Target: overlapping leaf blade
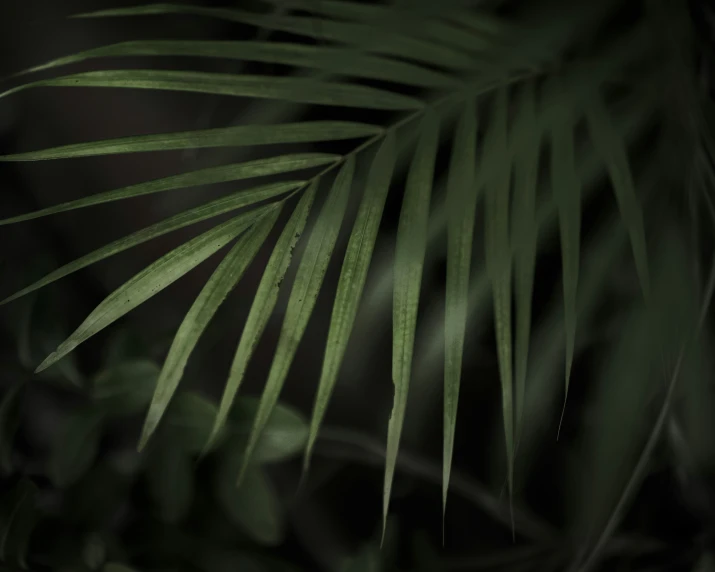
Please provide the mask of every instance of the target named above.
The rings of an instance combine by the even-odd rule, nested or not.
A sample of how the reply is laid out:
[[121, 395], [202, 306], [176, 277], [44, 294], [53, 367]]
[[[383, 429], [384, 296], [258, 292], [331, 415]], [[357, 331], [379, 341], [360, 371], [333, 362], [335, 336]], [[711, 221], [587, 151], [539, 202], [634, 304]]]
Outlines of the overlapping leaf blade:
[[131, 56], [183, 56], [234, 59], [317, 69], [336, 74], [380, 80], [421, 87], [442, 87], [454, 85], [454, 80], [443, 74], [417, 65], [368, 54], [362, 54], [350, 49], [287, 43], [252, 41], [182, 41], [148, 40], [118, 43], [97, 48], [61, 58], [30, 68], [27, 72], [35, 72], [96, 58]]
[[305, 475], [309, 466], [311, 454], [337, 378], [357, 312], [376, 240], [385, 202], [395, 166], [395, 138], [393, 133], [389, 133], [378, 150], [372, 164], [365, 191], [348, 244], [337, 288], [320, 380], [313, 410], [308, 443], [305, 454], [303, 470]]
[[37, 371], [42, 371], [72, 351], [80, 344], [174, 282], [227, 244], [249, 226], [244, 217], [239, 216], [212, 229], [178, 247], [147, 267], [107, 297], [63, 343], [39, 365]]
[[567, 399], [575, 347], [577, 312], [576, 308], [578, 279], [580, 260], [581, 192], [581, 183], [577, 170], [575, 161], [574, 122], [570, 115], [553, 125], [551, 133], [551, 183], [554, 201], [558, 208], [562, 262], [562, 274], [566, 355], [565, 366], [565, 388], [564, 407]]
[[280, 209], [274, 207], [252, 226], [237, 242], [218, 266], [196, 299], [177, 332], [159, 377], [139, 442], [139, 450], [143, 448], [156, 429], [179, 383], [188, 360], [204, 330], [225, 299], [239, 281], [272, 229], [278, 216]]
[[248, 125], [181, 132], [126, 137], [61, 146], [42, 150], [0, 156], [0, 161], [31, 161], [143, 152], [194, 149], [216, 147], [268, 145], [275, 144], [308, 143], [362, 138], [379, 134], [383, 130], [378, 126], [363, 123], [344, 121], [308, 121], [270, 125]]
[[444, 400], [442, 501], [444, 515], [450, 478], [458, 405], [462, 363], [467, 317], [474, 223], [478, 191], [475, 181], [477, 125], [475, 101], [468, 98], [455, 133], [449, 170], [447, 197], [448, 209], [448, 229], [445, 329]]
[[[119, 239], [63, 266], [4, 300], [0, 304], [4, 304], [30, 293], [79, 270], [128, 249], [173, 231], [210, 218], [268, 199], [284, 194], [299, 187], [303, 181], [294, 181], [265, 185], [230, 195], [180, 213], [153, 225]], [[241, 215], [249, 223], [263, 215], [272, 205], [257, 208]]]
[[[515, 437], [518, 443], [521, 431], [526, 390], [527, 367], [531, 329], [532, 296], [538, 236], [538, 224], [536, 218], [536, 194], [538, 182], [540, 135], [540, 127], [537, 120], [534, 82], [526, 82], [521, 90], [517, 117], [510, 142], [514, 156], [514, 190], [512, 235], [514, 256], [516, 328], [515, 349]], [[515, 136], [520, 138], [514, 142]]]
[[419, 109], [423, 104], [416, 99], [377, 88], [346, 83], [329, 82], [293, 77], [280, 77], [187, 71], [163, 70], [107, 70], [84, 72], [27, 83], [0, 93], [0, 98], [34, 87], [83, 87], [149, 89], [280, 100], [289, 102], [383, 110], [406, 110]]
[[341, 22], [325, 18], [292, 16], [260, 15], [238, 10], [209, 8], [171, 4], [155, 4], [151, 5], [98, 11], [79, 15], [78, 17], [110, 17], [176, 13], [192, 15], [199, 15], [247, 24], [263, 29], [279, 31], [358, 47], [362, 50], [404, 58], [442, 68], [457, 70], [471, 69], [475, 62], [466, 54], [454, 49], [421, 39], [399, 34], [394, 30], [383, 30], [365, 23]]
[[205, 451], [210, 450], [225, 424], [249, 362], [255, 348], [266, 326], [276, 304], [280, 287], [291, 260], [295, 244], [303, 231], [315, 196], [317, 184], [313, 183], [303, 194], [291, 217], [285, 226], [274, 248], [271, 256], [265, 268], [242, 333], [231, 367], [229, 375], [219, 407], [218, 413]]
[[299, 343], [304, 333], [319, 293], [341, 227], [352, 185], [355, 167], [354, 156], [350, 155], [339, 172], [314, 227], [299, 266], [288, 303], [278, 344], [264, 389], [246, 450], [239, 480], [249, 465], [255, 448], [275, 406]]
[[113, 201], [194, 186], [221, 183], [257, 177], [273, 175], [301, 170], [328, 164], [337, 160], [338, 156], [330, 154], [310, 153], [304, 154], [287, 155], [217, 167], [213, 167], [163, 178], [97, 194], [0, 221], [0, 225], [22, 222], [50, 215]]
[[428, 230], [428, 220], [439, 134], [439, 124], [437, 116], [428, 111], [422, 121], [419, 139], [409, 172], [398, 227], [394, 272], [393, 315], [393, 345], [392, 378], [394, 386], [394, 400], [388, 427], [387, 447], [383, 494], [383, 533], [385, 528], [400, 440], [406, 409], [413, 354], [420, 291]]
[[586, 110], [590, 134], [598, 153], [602, 156], [608, 170], [623, 221], [629, 233], [636, 268], [644, 295], [648, 299], [650, 290], [647, 251], [642, 211], [640, 207], [633, 182], [626, 148], [622, 139], [614, 129], [610, 115], [601, 98], [597, 95], [590, 102]]
[[509, 233], [509, 212], [512, 164], [508, 146], [507, 120], [508, 96], [506, 89], [499, 89], [495, 95], [492, 124], [486, 137], [483, 156], [487, 156], [491, 151], [499, 157], [500, 165], [486, 182], [485, 244], [487, 273], [492, 287], [497, 354], [502, 392], [502, 407], [507, 459], [507, 478], [510, 496], [513, 489], [513, 473], [515, 448], [513, 396], [511, 304], [512, 290], [512, 258]]

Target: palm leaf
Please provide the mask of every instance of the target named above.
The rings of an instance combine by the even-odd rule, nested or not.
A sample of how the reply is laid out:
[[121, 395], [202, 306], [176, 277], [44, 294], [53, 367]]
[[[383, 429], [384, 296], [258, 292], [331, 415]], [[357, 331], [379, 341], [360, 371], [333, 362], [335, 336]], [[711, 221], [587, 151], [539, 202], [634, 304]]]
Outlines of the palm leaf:
[[337, 288], [321, 375], [315, 401], [304, 462], [304, 474], [307, 472], [312, 451], [334, 387], [337, 380], [340, 368], [357, 312], [375, 244], [384, 206], [394, 169], [395, 161], [395, 146], [394, 133], [389, 133], [376, 153], [368, 178], [365, 191], [347, 248]]
[[245, 216], [239, 216], [212, 229], [178, 247], [150, 265], [108, 296], [62, 344], [39, 365], [37, 372], [44, 370], [72, 351], [80, 344], [174, 282], [216, 252], [249, 227], [250, 223]]
[[264, 242], [277, 219], [280, 209], [272, 208], [241, 237], [219, 265], [196, 299], [177, 332], [159, 377], [146, 419], [139, 444], [140, 450], [144, 447], [158, 425], [181, 379], [187, 362], [201, 335], [216, 312], [227, 296], [234, 288]]
[[475, 111], [476, 102], [470, 99], [466, 103], [454, 137], [448, 184], [448, 231], [445, 328], [443, 470], [442, 501], [444, 515], [450, 478], [459, 396], [463, 351], [467, 321], [468, 296], [475, 212], [478, 194], [475, 185], [477, 122]]
[[172, 41], [151, 40], [118, 43], [93, 49], [57, 59], [29, 69], [25, 73], [36, 72], [97, 58], [132, 56], [180, 56], [231, 59], [310, 68], [341, 75], [386, 81], [406, 85], [422, 87], [448, 87], [454, 85], [455, 80], [446, 75], [417, 65], [368, 54], [361, 54], [349, 49], [283, 43], [252, 41]]
[[428, 112], [422, 121], [420, 138], [409, 172], [398, 226], [394, 273], [393, 314], [393, 350], [392, 375], [395, 392], [392, 411], [388, 427], [386, 462], [383, 492], [383, 534], [385, 529], [393, 480], [406, 408], [411, 370], [420, 290], [426, 245], [430, 202], [439, 135], [439, 124], [436, 116]]
[[293, 251], [298, 239], [302, 233], [313, 202], [317, 187], [314, 182], [303, 194], [291, 217], [285, 226], [275, 246], [264, 271], [243, 330], [231, 367], [229, 377], [219, 407], [217, 416], [204, 452], [210, 450], [225, 425], [248, 364], [255, 348], [268, 322], [277, 301], [279, 290], [293, 255]]
[[0, 225], [22, 222], [50, 215], [113, 201], [194, 186], [221, 183], [263, 176], [279, 174], [334, 163], [340, 156], [326, 154], [294, 154], [217, 167], [213, 167], [133, 185], [97, 194], [8, 219], [0, 220]]
[[500, 89], [495, 96], [493, 119], [484, 153], [492, 147], [501, 159], [501, 165], [495, 173], [492, 180], [487, 181], [486, 195], [485, 239], [487, 272], [492, 287], [494, 310], [494, 318], [497, 343], [497, 353], [502, 392], [502, 407], [507, 456], [507, 476], [510, 495], [513, 489], [514, 435], [511, 312], [512, 282], [512, 259], [509, 235], [509, 213], [511, 178], [512, 167], [508, 147], [507, 120], [508, 92], [504, 89]]
[[381, 89], [344, 83], [322, 82], [303, 78], [260, 76], [202, 72], [165, 70], [104, 70], [78, 73], [24, 84], [1, 93], [0, 98], [35, 87], [88, 87], [146, 89], [283, 100], [290, 102], [384, 110], [402, 110], [419, 109], [423, 104], [418, 100]]
[[576, 309], [580, 248], [581, 196], [581, 182], [578, 176], [575, 161], [573, 123], [569, 120], [557, 123], [551, 134], [551, 182], [554, 199], [558, 209], [562, 259], [562, 273], [564, 308], [564, 321], [566, 345], [564, 408], [568, 394], [576, 334]]
[[344, 121], [311, 121], [270, 125], [243, 125], [231, 127], [162, 134], [127, 137], [62, 146], [43, 150], [0, 156], [0, 161], [32, 161], [143, 152], [194, 149], [215, 147], [250, 146], [331, 141], [359, 138], [377, 135], [382, 131], [380, 127], [368, 124]]
[[[0, 305], [7, 303], [52, 283], [66, 276], [123, 251], [173, 231], [210, 218], [265, 200], [276, 197], [298, 188], [304, 183], [301, 181], [270, 184], [233, 194], [227, 196], [183, 212], [117, 240], [61, 267], [2, 301]], [[265, 214], [272, 206], [263, 206], [242, 215], [249, 223]]]
[[341, 227], [352, 185], [355, 167], [354, 157], [349, 156], [339, 173], [314, 227], [299, 266], [288, 303], [279, 340], [246, 449], [239, 478], [239, 483], [250, 463], [253, 452], [276, 404], [281, 390], [299, 343], [304, 333], [319, 293]]
[[538, 168], [540, 144], [540, 132], [536, 115], [535, 90], [533, 82], [527, 82], [522, 90], [518, 106], [519, 116], [516, 120], [517, 125], [514, 129], [518, 135], [525, 134], [523, 149], [517, 149], [512, 137], [512, 151], [515, 157], [514, 174], [514, 196], [512, 238], [514, 245], [514, 256], [516, 303], [515, 378], [516, 438], [518, 443], [521, 433], [526, 390], [527, 366], [531, 328], [532, 295], [538, 236], [538, 226], [536, 218], [536, 192], [538, 184]]

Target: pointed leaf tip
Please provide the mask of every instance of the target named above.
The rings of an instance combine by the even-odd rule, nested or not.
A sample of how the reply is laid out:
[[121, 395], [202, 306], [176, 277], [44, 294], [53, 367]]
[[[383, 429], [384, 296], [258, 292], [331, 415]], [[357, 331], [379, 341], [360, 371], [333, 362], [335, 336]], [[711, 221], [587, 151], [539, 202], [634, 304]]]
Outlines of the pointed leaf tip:
[[383, 491], [383, 530], [386, 525], [392, 486], [407, 402], [412, 363], [419, 299], [428, 231], [429, 213], [439, 135], [439, 119], [433, 112], [426, 112], [420, 127], [420, 135], [412, 162], [409, 169], [398, 226], [395, 256], [393, 302], [393, 343], [392, 376], [394, 388], [393, 408], [389, 419]]
[[319, 384], [315, 399], [308, 440], [303, 463], [303, 473], [307, 472], [315, 442], [333, 390], [338, 378], [340, 368], [358, 309], [366, 278], [395, 164], [395, 136], [391, 131], [386, 137], [373, 159], [363, 196], [346, 251], [333, 307], [330, 326]]

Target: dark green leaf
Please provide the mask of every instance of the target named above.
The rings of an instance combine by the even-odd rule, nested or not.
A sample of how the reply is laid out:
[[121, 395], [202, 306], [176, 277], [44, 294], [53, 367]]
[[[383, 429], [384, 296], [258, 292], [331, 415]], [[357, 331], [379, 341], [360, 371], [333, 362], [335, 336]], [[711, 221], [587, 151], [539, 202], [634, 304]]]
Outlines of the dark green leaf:
[[[325, 165], [338, 159], [338, 155], [324, 154], [298, 154], [281, 156], [224, 166], [209, 168], [155, 180], [93, 195], [87, 197], [0, 221], [0, 225], [16, 223], [99, 204], [160, 192], [195, 186], [213, 184], [283, 173]], [[251, 204], [250, 200], [264, 200], [248, 193], [246, 205]], [[273, 186], [276, 194], [280, 194], [279, 187]]]
[[234, 357], [229, 376], [219, 407], [219, 411], [207, 447], [211, 446], [225, 424], [249, 362], [255, 348], [268, 322], [276, 303], [280, 286], [290, 263], [295, 245], [303, 231], [318, 185], [314, 184], [304, 193], [279, 238], [264, 271], [256, 293]]
[[562, 273], [566, 350], [565, 373], [565, 389], [564, 406], [567, 399], [575, 347], [577, 314], [576, 309], [578, 280], [580, 261], [581, 193], [581, 182], [576, 168], [575, 157], [573, 125], [572, 121], [559, 122], [553, 129], [551, 141], [551, 183], [555, 203], [558, 209], [562, 260]]
[[392, 378], [394, 386], [394, 400], [388, 427], [386, 461], [383, 491], [383, 533], [386, 525], [392, 485], [406, 408], [413, 356], [419, 297], [425, 256], [430, 204], [439, 135], [439, 124], [437, 116], [428, 111], [422, 122], [420, 138], [409, 171], [398, 227], [395, 259], [393, 305], [393, 343]]
[[508, 94], [506, 89], [500, 89], [496, 95], [493, 113], [493, 120], [484, 146], [483, 159], [492, 149], [501, 162], [492, 179], [486, 181], [485, 245], [486, 253], [486, 267], [492, 288], [496, 342], [502, 394], [502, 406], [507, 458], [507, 478], [510, 498], [513, 490], [513, 472], [515, 448], [513, 398], [511, 306], [512, 290], [512, 257], [509, 233], [509, 214], [512, 162], [508, 146], [507, 122], [508, 104]]
[[154, 5], [106, 10], [83, 14], [77, 17], [105, 17], [176, 13], [202, 15], [252, 25], [263, 29], [281, 31], [358, 47], [362, 50], [394, 56], [449, 69], [468, 69], [474, 66], [474, 61], [467, 55], [457, 50], [431, 42], [395, 33], [395, 31], [382, 29], [367, 24], [340, 22], [328, 19], [290, 16], [265, 16], [237, 10], [196, 7], [174, 4], [154, 4]]
[[94, 409], [86, 409], [78, 412], [69, 417], [59, 431], [51, 451], [49, 463], [49, 474], [56, 486], [64, 488], [78, 480], [92, 465], [96, 457], [102, 435], [102, 425], [105, 417], [102, 412]]
[[286, 43], [251, 41], [152, 41], [127, 42], [105, 46], [54, 60], [42, 65], [31, 68], [26, 72], [35, 72], [96, 58], [127, 56], [182, 56], [224, 58], [312, 68], [336, 74], [367, 78], [423, 87], [442, 87], [454, 85], [454, 81], [447, 76], [416, 65], [361, 53], [343, 48]]
[[468, 296], [475, 214], [478, 194], [475, 180], [477, 124], [475, 109], [476, 101], [469, 99], [466, 103], [455, 133], [449, 170], [447, 195], [448, 211], [447, 229], [448, 233], [445, 324], [444, 405], [443, 432], [443, 473], [442, 488], [443, 516], [445, 511], [450, 478], [459, 396], [463, 352], [467, 319]]
[[361, 123], [338, 121], [313, 121], [270, 125], [243, 125], [232, 127], [171, 133], [135, 136], [62, 146], [43, 150], [0, 156], [0, 161], [31, 161], [142, 152], [238, 146], [248, 146], [333, 141], [374, 136], [381, 132], [381, 127]]
[[[296, 182], [277, 183], [259, 187], [229, 195], [183, 212], [117, 240], [63, 266], [4, 300], [0, 304], [4, 304], [30, 293], [79, 270], [133, 247], [163, 235], [207, 219], [265, 200], [278, 196], [299, 187], [303, 182]], [[240, 215], [247, 223], [251, 223], [267, 213], [273, 206], [266, 205]]]
[[301, 339], [305, 331], [324, 279], [343, 220], [352, 187], [355, 167], [355, 157], [350, 155], [339, 172], [312, 231], [299, 265], [286, 310], [279, 340], [264, 389], [246, 450], [241, 476], [248, 466], [255, 448], [275, 406]]
[[163, 428], [166, 433], [170, 435], [170, 439], [179, 444], [188, 452], [195, 453], [200, 452], [207, 442], [217, 412], [216, 405], [196, 392], [183, 392], [176, 396], [172, 401], [166, 413]]
[[368, 178], [365, 191], [348, 244], [335, 297], [322, 370], [312, 416], [310, 431], [304, 462], [304, 473], [307, 471], [313, 447], [339, 373], [340, 368], [358, 309], [375, 243], [384, 206], [394, 169], [395, 161], [395, 143], [394, 136], [391, 132], [385, 139], [374, 158]]
[[649, 283], [648, 260], [642, 213], [635, 190], [626, 147], [623, 140], [615, 130], [610, 116], [602, 100], [598, 97], [594, 97], [587, 109], [587, 116], [590, 134], [598, 153], [602, 156], [608, 170], [613, 188], [616, 196], [623, 221], [629, 233], [634, 259], [644, 296], [648, 299], [650, 287]]
[[209, 257], [245, 230], [248, 225], [243, 217], [239, 216], [212, 229], [180, 246], [150, 265], [112, 293], [97, 307], [70, 337], [65, 341], [39, 366], [38, 371], [45, 369], [72, 351], [80, 344], [130, 311], [175, 281]]
[[272, 229], [280, 212], [280, 208], [274, 208], [257, 221], [253, 225], [236, 243], [220, 263], [194, 302], [178, 330], [161, 371], [141, 435], [139, 449], [143, 448], [157, 427], [183, 375], [184, 370], [190, 356], [209, 323], [225, 299], [238, 283]]
[[423, 104], [416, 99], [376, 88], [345, 83], [331, 83], [292, 77], [255, 76], [186, 71], [162, 70], [104, 70], [79, 73], [25, 84], [1, 93], [0, 98], [34, 87], [88, 87], [144, 89], [187, 92], [258, 98], [323, 105], [353, 107], [367, 109], [402, 110], [419, 109]]
[[532, 297], [538, 235], [538, 224], [536, 218], [536, 194], [538, 183], [539, 154], [541, 133], [536, 116], [535, 89], [533, 82], [527, 82], [523, 87], [518, 105], [518, 118], [510, 136], [525, 139], [524, 145], [518, 145], [520, 141], [511, 141], [514, 158], [514, 193], [512, 239], [513, 240], [516, 301], [515, 378], [515, 394], [516, 419], [515, 430], [517, 443], [521, 435], [526, 389], [527, 367], [531, 329]]

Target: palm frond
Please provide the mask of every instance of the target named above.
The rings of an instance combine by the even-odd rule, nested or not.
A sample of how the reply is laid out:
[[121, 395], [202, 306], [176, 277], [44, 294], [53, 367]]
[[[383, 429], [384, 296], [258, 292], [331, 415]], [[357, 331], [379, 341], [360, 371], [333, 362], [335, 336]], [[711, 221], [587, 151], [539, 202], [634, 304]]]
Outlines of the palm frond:
[[271, 208], [244, 233], [225, 257], [207, 282], [184, 319], [174, 339], [158, 379], [152, 402], [149, 409], [138, 447], [142, 449], [156, 428], [178, 385], [188, 360], [201, 335], [222, 303], [238, 282], [262, 245], [276, 221], [280, 212], [279, 208]]
[[[243, 10], [156, 4], [82, 14], [86, 18], [180, 14], [211, 17], [299, 37], [296, 41], [131, 41], [97, 48], [47, 62], [23, 73], [33, 73], [91, 60], [101, 65], [112, 57], [186, 56], [289, 65], [296, 74], [282, 76], [143, 69], [89, 71], [30, 81], [1, 93], [0, 98], [38, 87], [88, 87], [163, 90], [252, 98], [278, 105], [331, 106], [389, 118], [386, 125], [341, 120], [290, 122], [284, 116], [269, 124], [125, 137], [6, 155], [0, 161], [33, 161], [170, 150], [306, 143], [355, 142], [345, 153], [288, 153], [189, 172], [100, 193], [0, 221], [4, 225], [114, 201], [182, 188], [291, 174], [291, 181], [256, 185], [173, 216], [70, 262], [5, 300], [9, 302], [112, 255], [172, 231], [230, 212], [234, 217], [163, 256], [107, 297], [38, 369], [44, 369], [236, 239], [187, 314], [169, 351], [147, 415], [140, 446], [155, 432], [180, 381], [185, 365], [208, 323], [259, 250], [291, 198], [298, 199], [273, 248], [252, 304], [204, 451], [213, 448], [222, 432], [254, 351], [265, 330], [321, 183], [336, 176], [299, 258], [279, 341], [245, 448], [224, 470], [257, 479], [252, 466], [318, 297], [344, 221], [356, 178], [355, 166], [367, 151], [375, 152], [342, 265], [304, 459], [306, 470], [329, 404], [358, 311], [388, 193], [404, 158], [409, 164], [398, 224], [394, 269], [392, 367], [394, 401], [388, 428], [383, 497], [383, 523], [387, 516], [412, 374], [421, 285], [428, 245], [440, 232], [428, 232], [432, 197], [442, 192], [434, 182], [441, 134], [450, 138], [447, 184], [442, 228], [447, 225], [447, 284], [434, 350], [418, 356], [421, 363], [444, 351], [444, 364], [443, 510], [449, 486], [465, 339], [471, 325], [494, 312], [509, 493], [513, 492], [517, 443], [527, 458], [534, 450], [532, 430], [553, 407], [537, 411], [539, 400], [552, 400], [552, 379], [565, 379], [566, 392], [579, 339], [577, 328], [590, 321], [609, 266], [628, 234], [641, 286], [648, 299], [650, 277], [642, 210], [643, 192], [633, 181], [630, 150], [659, 107], [652, 71], [641, 64], [655, 52], [651, 26], [639, 22], [605, 41], [598, 28], [614, 14], [616, 0], [575, 5], [555, 1], [535, 11], [528, 5], [508, 17], [447, 2], [439, 12], [426, 4], [420, 10], [339, 0], [267, 0], [287, 9], [269, 16]], [[539, 342], [530, 350], [535, 265], [539, 249], [557, 228], [562, 255], [563, 305], [545, 320]], [[608, 172], [621, 217], [584, 250], [581, 246], [581, 208]], [[484, 195], [484, 265], [479, 257], [472, 272], [475, 215]], [[222, 485], [228, 502], [236, 503], [235, 474]], [[607, 97], [613, 87], [628, 94], [624, 105]], [[589, 139], [582, 146], [577, 126], [586, 117]], [[564, 376], [556, 375], [553, 364], [566, 354]], [[548, 170], [539, 168], [547, 147], [551, 160]], [[631, 350], [620, 348], [613, 363]], [[482, 138], [476, 117], [486, 128]], [[255, 207], [236, 216], [234, 210]], [[588, 523], [603, 522], [597, 514]]]

